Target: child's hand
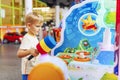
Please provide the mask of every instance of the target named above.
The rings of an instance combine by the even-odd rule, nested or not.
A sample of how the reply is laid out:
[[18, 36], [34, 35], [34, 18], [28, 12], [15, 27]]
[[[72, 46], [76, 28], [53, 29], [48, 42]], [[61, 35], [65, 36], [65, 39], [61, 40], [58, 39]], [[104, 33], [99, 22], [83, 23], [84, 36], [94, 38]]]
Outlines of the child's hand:
[[37, 49], [32, 48], [29, 50], [31, 55], [36, 56], [40, 53], [36, 50]]

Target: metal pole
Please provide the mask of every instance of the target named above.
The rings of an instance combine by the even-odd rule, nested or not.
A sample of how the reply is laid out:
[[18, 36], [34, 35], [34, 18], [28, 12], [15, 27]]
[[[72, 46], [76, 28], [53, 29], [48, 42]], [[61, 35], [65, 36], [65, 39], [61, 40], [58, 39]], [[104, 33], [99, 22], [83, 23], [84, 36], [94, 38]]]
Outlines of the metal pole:
[[56, 15], [55, 13], [56, 19], [55, 18], [56, 22], [56, 27], [59, 27], [60, 20], [60, 16], [59, 11], [60, 13], [60, 6], [58, 5], [57, 4], [55, 8], [56, 10]]
[[25, 0], [25, 14], [27, 14], [31, 12], [32, 12], [32, 7], [33, 3], [32, 5], [32, 0]]

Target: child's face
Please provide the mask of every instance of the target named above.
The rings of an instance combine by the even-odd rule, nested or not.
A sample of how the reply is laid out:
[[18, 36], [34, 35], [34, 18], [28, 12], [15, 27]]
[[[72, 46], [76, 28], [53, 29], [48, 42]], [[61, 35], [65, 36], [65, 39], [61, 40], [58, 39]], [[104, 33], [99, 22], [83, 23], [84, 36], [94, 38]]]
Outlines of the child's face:
[[39, 21], [35, 21], [37, 22], [33, 22], [35, 23], [33, 24], [30, 23], [28, 30], [30, 30], [28, 32], [32, 35], [38, 35], [40, 29], [42, 25], [42, 24], [39, 23]]

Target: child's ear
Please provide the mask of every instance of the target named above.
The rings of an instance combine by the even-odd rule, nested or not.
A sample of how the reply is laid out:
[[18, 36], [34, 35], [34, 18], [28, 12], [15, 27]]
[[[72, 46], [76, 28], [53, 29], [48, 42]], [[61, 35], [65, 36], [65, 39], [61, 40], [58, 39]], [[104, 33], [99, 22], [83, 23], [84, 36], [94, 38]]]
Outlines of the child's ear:
[[31, 23], [27, 23], [27, 28], [30, 29], [31, 25]]

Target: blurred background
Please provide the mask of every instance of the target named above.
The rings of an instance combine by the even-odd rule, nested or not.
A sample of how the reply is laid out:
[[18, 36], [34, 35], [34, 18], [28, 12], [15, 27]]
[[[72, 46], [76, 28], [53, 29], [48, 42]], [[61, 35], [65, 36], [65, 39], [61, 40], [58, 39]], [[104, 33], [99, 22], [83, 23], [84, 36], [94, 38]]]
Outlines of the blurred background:
[[[25, 15], [29, 12], [29, 10], [27, 10], [27, 8], [30, 8], [30, 11], [31, 11], [36, 12], [43, 16], [44, 18], [44, 25], [42, 27], [42, 31], [41, 29], [42, 33], [40, 34], [44, 33], [43, 37], [47, 35], [48, 33], [53, 32], [53, 28], [57, 28], [61, 27], [61, 22], [63, 17], [71, 6], [73, 6], [73, 5], [81, 2], [85, 0], [0, 0], [0, 42], [3, 43], [4, 43], [4, 35], [9, 32], [16, 32], [23, 35], [27, 32], [27, 28], [26, 30], [24, 20]], [[6, 44], [6, 39], [5, 42]], [[55, 29], [54, 31], [56, 31]]]

